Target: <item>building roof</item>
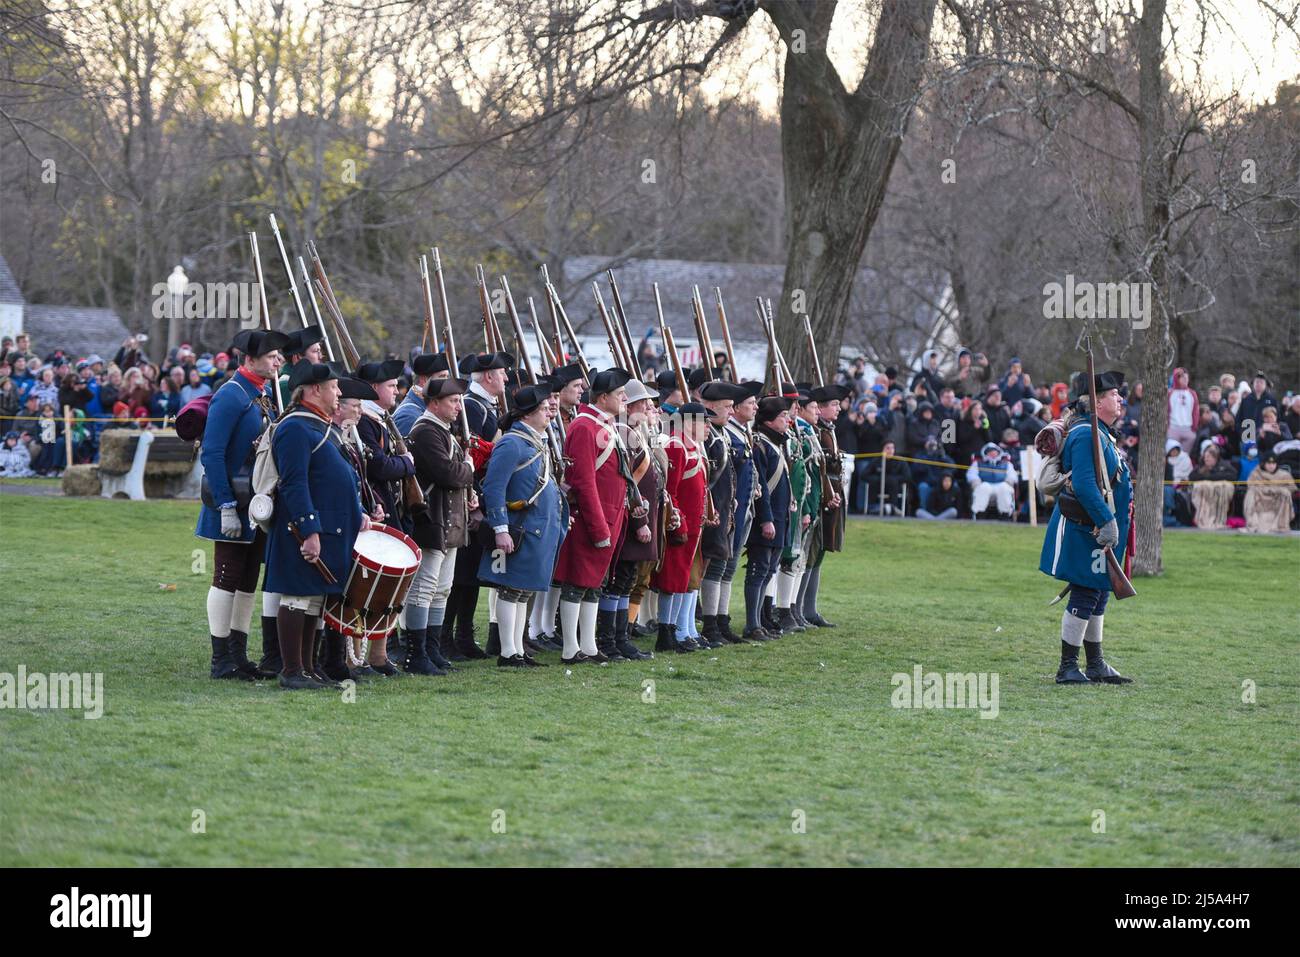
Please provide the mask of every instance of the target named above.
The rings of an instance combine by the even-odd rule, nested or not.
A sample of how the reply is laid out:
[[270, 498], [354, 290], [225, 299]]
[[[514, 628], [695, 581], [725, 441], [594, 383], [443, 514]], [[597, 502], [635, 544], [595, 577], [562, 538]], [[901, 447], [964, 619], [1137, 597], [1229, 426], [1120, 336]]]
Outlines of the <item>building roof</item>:
[[0, 303], [10, 303], [25, 304], [25, 300], [17, 283], [4, 257], [0, 255]]
[[113, 309], [35, 304], [27, 304], [24, 308], [23, 328], [31, 337], [33, 351], [43, 354], [59, 347], [75, 358], [95, 353], [110, 359], [129, 333]]

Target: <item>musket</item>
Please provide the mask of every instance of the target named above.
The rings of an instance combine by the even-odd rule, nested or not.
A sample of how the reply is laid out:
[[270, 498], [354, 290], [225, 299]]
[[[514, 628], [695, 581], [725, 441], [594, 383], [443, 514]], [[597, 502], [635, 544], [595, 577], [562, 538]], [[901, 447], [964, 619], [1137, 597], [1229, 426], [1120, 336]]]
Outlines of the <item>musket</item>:
[[[439, 249], [433, 245], [431, 253], [440, 306], [443, 313], [445, 338], [444, 343], [449, 365], [449, 376], [459, 377], [459, 365], [456, 353], [452, 320], [445, 285]], [[468, 449], [470, 441], [476, 438], [469, 426], [467, 413], [462, 402], [460, 417], [462, 429], [462, 437]]]
[[419, 258], [419, 266], [425, 322], [421, 346], [421, 352], [426, 352], [426, 345], [434, 353], [439, 351], [438, 340], [432, 294], [432, 289], [428, 266], [427, 256], [422, 254]]
[[521, 361], [533, 384], [537, 383], [538, 377], [526, 348], [522, 325], [510, 289], [507, 277], [503, 275], [499, 278], [505, 298], [507, 311], [521, 355]]
[[[248, 235], [250, 244], [251, 253], [259, 296], [259, 307], [262, 313], [263, 325], [267, 331], [271, 331], [271, 318], [266, 296], [265, 285], [256, 232], [251, 230]], [[281, 416], [284, 411], [283, 397], [277, 380], [272, 383], [272, 388], [278, 412]]]
[[611, 292], [611, 300], [614, 316], [618, 322], [619, 330], [623, 338], [627, 354], [631, 358], [632, 364], [626, 370], [639, 376], [642, 372], [636, 365], [636, 348], [631, 336], [629, 323], [624, 305], [612, 269], [608, 269], [606, 273]]
[[322, 318], [317, 302], [310, 275], [303, 257], [298, 255], [297, 260], [311, 305], [316, 324], [320, 328], [328, 357], [330, 361], [336, 361], [335, 350], [329, 336], [327, 327]]
[[480, 263], [476, 268], [476, 284], [478, 288], [485, 341], [485, 352], [492, 353], [504, 351], [504, 345], [494, 312], [491, 306], [487, 288], [484, 268]]
[[551, 332], [553, 348], [553, 355], [559, 365], [565, 364], [566, 355], [564, 350], [559, 315], [556, 306], [557, 296], [554, 300], [550, 294], [551, 283], [546, 265], [542, 264], [539, 269], [544, 289], [547, 293], [547, 303], [552, 327]]
[[[658, 324], [661, 341], [664, 343], [665, 355], [667, 350], [667, 330], [658, 283], [652, 281], [652, 290], [655, 302], [656, 316]], [[682, 397], [683, 404], [689, 400], [689, 393], [683, 390]]]
[[707, 328], [707, 321], [703, 308], [698, 285], [693, 285], [692, 290], [692, 305], [697, 331], [697, 337], [702, 354], [702, 361], [708, 382], [713, 380], [713, 349], [711, 337]]
[[593, 280], [592, 287], [598, 313], [605, 328], [612, 359], [617, 366], [635, 374], [633, 364], [628, 356], [620, 334], [616, 329], [615, 324], [608, 312], [597, 283]]
[[775, 314], [770, 297], [766, 302], [767, 321], [773, 330], [773, 337], [772, 341], [782, 368], [783, 374], [787, 382], [794, 383], [794, 376], [784, 356], [775, 333]]
[[277, 245], [281, 263], [289, 282], [291, 296], [300, 320], [301, 326], [306, 329], [309, 325], [290, 262], [278, 225], [275, 214], [271, 213], [269, 217], [270, 226]]
[[[1094, 468], [1099, 490], [1108, 506], [1114, 511], [1114, 498], [1101, 444], [1100, 424], [1097, 412], [1097, 400], [1093, 353], [1090, 335], [1086, 338], [1087, 352], [1087, 372], [1089, 384], [1089, 410]], [[1108, 546], [1103, 549], [1105, 555], [1110, 586], [1118, 601], [1136, 595], [1135, 590], [1113, 552], [1112, 548]]]
[[728, 362], [733, 383], [740, 383], [739, 375], [736, 363], [733, 345], [720, 287], [715, 287], [715, 293], [717, 304], [719, 319], [721, 325]]
[[[684, 402], [689, 401], [689, 393], [684, 369], [670, 328], [665, 327], [665, 344], [668, 358], [676, 377], [678, 387], [682, 392]], [[708, 459], [701, 447], [697, 450], [705, 467], [706, 487], [704, 495], [705, 509], [705, 523], [711, 526], [718, 524], [719, 518], [708, 487]], [[685, 424], [684, 417], [679, 416], [684, 420], [680, 423], [684, 433]]]
[[[360, 365], [360, 356], [351, 337], [341, 310], [334, 295], [314, 242], [308, 242], [308, 252], [312, 259], [315, 272], [317, 289], [342, 346], [349, 368], [356, 372]], [[412, 474], [401, 481], [403, 502], [410, 510], [417, 510], [427, 507], [422, 489], [416, 476]], [[409, 455], [408, 449], [388, 410], [381, 409], [381, 419], [392, 443], [394, 453], [399, 456]]]
[[554, 286], [548, 283], [545, 288], [552, 302], [565, 331], [573, 345], [578, 363], [583, 370], [585, 378], [590, 382], [591, 376], [591, 370], [583, 352], [577, 336]]
[[[834, 486], [830, 479], [828, 462], [833, 457], [837, 464], [839, 460], [839, 449], [834, 427], [820, 430], [819, 440], [825, 454], [821, 473], [823, 502], [829, 502], [834, 494]], [[823, 372], [818, 353], [809, 315], [804, 312], [803, 319], [807, 344], [810, 351], [817, 387], [825, 387], [825, 382]], [[829, 442], [821, 442], [822, 436], [828, 437]]]
[[[526, 301], [539, 351], [540, 360], [546, 374], [550, 374], [557, 366], [555, 358], [541, 330], [532, 297], [530, 295]], [[562, 439], [567, 436], [562, 414], [557, 414], [552, 421], [557, 424], [558, 430]]]
[[764, 331], [767, 340], [769, 364], [774, 378], [774, 395], [782, 395], [782, 384], [783, 380], [779, 354], [776, 346], [774, 330], [769, 320], [762, 300], [760, 296], [756, 301], [756, 308], [760, 324]]

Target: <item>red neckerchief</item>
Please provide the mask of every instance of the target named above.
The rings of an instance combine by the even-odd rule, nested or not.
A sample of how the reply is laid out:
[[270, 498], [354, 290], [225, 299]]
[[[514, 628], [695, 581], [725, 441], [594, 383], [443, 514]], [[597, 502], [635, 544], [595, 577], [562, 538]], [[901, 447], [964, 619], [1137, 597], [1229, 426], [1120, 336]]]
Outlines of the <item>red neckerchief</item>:
[[305, 399], [302, 399], [300, 404], [307, 410], [312, 412], [328, 423], [331, 421], [330, 416], [314, 405], [309, 402]]
[[241, 375], [255, 387], [259, 392], [263, 390], [267, 379], [256, 374], [246, 368], [241, 366], [237, 371]]

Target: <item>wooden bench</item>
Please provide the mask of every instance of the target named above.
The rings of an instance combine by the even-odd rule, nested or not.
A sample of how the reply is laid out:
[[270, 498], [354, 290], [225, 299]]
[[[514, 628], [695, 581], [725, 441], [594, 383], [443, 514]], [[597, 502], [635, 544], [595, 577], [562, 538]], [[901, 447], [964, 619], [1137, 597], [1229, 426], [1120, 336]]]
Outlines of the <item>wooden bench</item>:
[[133, 500], [144, 500], [146, 481], [164, 497], [198, 498], [202, 468], [195, 453], [194, 444], [182, 439], [171, 430], [151, 430], [107, 429], [101, 434], [99, 470], [102, 496], [108, 498], [124, 496]]

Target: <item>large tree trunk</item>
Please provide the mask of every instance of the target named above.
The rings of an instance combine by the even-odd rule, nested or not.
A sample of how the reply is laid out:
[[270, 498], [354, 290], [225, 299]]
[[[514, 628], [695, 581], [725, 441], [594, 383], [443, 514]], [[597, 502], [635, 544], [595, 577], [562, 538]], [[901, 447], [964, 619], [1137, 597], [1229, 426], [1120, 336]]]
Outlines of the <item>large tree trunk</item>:
[[828, 378], [836, 367], [854, 282], [869, 234], [879, 212], [884, 193], [920, 85], [936, 0], [884, 0], [865, 73], [856, 90], [847, 92], [826, 53], [826, 42], [835, 8], [835, 3], [773, 3], [765, 7], [782, 36], [787, 49], [781, 107], [781, 129], [789, 251], [776, 327], [781, 347], [797, 378], [811, 378], [812, 365], [805, 338], [802, 311], [809, 313], [823, 368]]
[[1163, 492], [1165, 457], [1164, 441], [1168, 425], [1167, 381], [1173, 349], [1169, 334], [1172, 303], [1169, 293], [1166, 254], [1169, 223], [1168, 180], [1164, 143], [1163, 107], [1165, 92], [1162, 37], [1166, 0], [1146, 0], [1139, 26], [1140, 183], [1150, 279], [1153, 285], [1151, 325], [1143, 331], [1139, 375], [1145, 389], [1140, 419], [1140, 439], [1134, 499], [1135, 544], [1133, 570], [1136, 575], [1157, 575], [1162, 572]]

